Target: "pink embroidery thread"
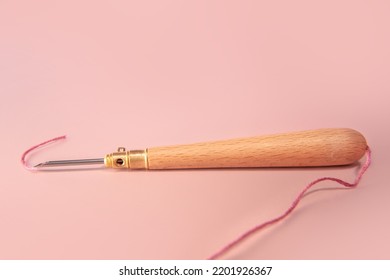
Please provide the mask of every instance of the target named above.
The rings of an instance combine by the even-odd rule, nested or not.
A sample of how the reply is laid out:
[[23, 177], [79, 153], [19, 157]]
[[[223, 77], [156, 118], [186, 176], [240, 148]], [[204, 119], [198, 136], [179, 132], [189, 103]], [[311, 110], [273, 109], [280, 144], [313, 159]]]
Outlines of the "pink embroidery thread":
[[27, 170], [31, 171], [35, 171], [38, 169], [33, 166], [28, 165], [27, 161], [26, 160], [27, 155], [31, 153], [33, 151], [48, 144], [53, 143], [66, 138], [66, 134], [62, 136], [56, 137], [41, 143], [33, 146], [27, 150], [22, 154], [21, 161], [22, 164]]
[[363, 166], [362, 166], [353, 183], [350, 183], [337, 178], [329, 177], [325, 177], [317, 179], [308, 184], [298, 195], [295, 199], [291, 205], [284, 213], [277, 217], [262, 223], [250, 229], [212, 255], [207, 259], [211, 260], [220, 258], [221, 256], [225, 254], [247, 238], [263, 229], [268, 226], [272, 225], [285, 218], [293, 211], [302, 199], [307, 191], [320, 182], [328, 180], [336, 182], [348, 188], [352, 188], [356, 187], [359, 183], [363, 175], [371, 164], [371, 151], [369, 147], [367, 147], [366, 154], [366, 160]]

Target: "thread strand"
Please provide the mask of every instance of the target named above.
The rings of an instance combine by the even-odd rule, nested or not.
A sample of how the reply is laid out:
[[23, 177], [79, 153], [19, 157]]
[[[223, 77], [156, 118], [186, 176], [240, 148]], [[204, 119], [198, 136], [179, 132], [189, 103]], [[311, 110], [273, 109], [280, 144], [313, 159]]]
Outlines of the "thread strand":
[[355, 188], [359, 183], [371, 163], [371, 151], [369, 147], [367, 147], [366, 154], [366, 160], [364, 164], [360, 169], [353, 183], [347, 182], [338, 178], [330, 177], [323, 177], [315, 180], [308, 184], [298, 195], [287, 210], [282, 214], [274, 218], [262, 223], [257, 225], [245, 232], [235, 239], [223, 247], [208, 258], [208, 260], [212, 260], [217, 259], [224, 255], [229, 251], [248, 238], [254, 234], [260, 231], [266, 227], [276, 223], [282, 220], [288, 216], [297, 206], [303, 198], [306, 192], [314, 186], [320, 182], [325, 181], [333, 181], [344, 186], [348, 188]]
[[31, 147], [22, 154], [21, 161], [22, 164], [27, 170], [32, 171], [36, 171], [37, 169], [36, 167], [29, 165], [27, 161], [26, 160], [27, 155], [39, 148], [49, 144], [52, 143], [62, 140], [66, 138], [66, 134], [62, 136], [56, 137], [38, 144]]

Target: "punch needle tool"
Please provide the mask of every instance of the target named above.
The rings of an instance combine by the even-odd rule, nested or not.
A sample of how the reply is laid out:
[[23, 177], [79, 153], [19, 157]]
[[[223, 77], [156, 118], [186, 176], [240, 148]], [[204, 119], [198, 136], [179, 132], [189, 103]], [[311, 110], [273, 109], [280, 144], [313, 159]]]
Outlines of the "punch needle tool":
[[246, 231], [214, 253], [207, 259], [217, 259], [257, 232], [284, 219], [291, 214], [309, 190], [319, 183], [325, 181], [332, 181], [348, 188], [356, 188], [371, 163], [371, 152], [363, 135], [355, 130], [346, 128], [335, 128], [331, 129], [322, 129], [237, 139], [182, 145], [159, 147], [140, 150], [131, 150], [127, 151], [121, 147], [115, 152], [101, 158], [69, 160], [59, 160], [47, 161], [30, 167], [26, 161], [26, 156], [31, 152], [46, 145], [67, 138], [62, 136], [51, 139], [32, 147], [23, 153], [21, 160], [23, 165], [30, 170], [35, 171], [58, 166], [99, 165], [109, 168], [124, 169], [164, 170], [177, 169], [222, 168], [286, 167], [334, 166], [351, 164], [356, 162], [366, 154], [366, 161], [360, 168], [353, 182], [349, 182], [333, 177], [322, 177], [311, 182], [303, 188], [286, 210], [279, 215], [254, 226]]
[[157, 147], [138, 150], [127, 150], [121, 146], [117, 151], [100, 158], [61, 160], [52, 160], [40, 163], [32, 167], [27, 164], [25, 159], [28, 153], [45, 145], [65, 138], [65, 136], [58, 137], [44, 142], [29, 149], [22, 155], [22, 162], [27, 169], [34, 170], [39, 170], [44, 168], [89, 165], [100, 165], [108, 168], [138, 170], [200, 169], [207, 168], [246, 168], [269, 167], [307, 167], [330, 166], [349, 165], [359, 160], [365, 153], [367, 146], [364, 136], [356, 130], [345, 128], [328, 128], [321, 129], [253, 137], [182, 145]]

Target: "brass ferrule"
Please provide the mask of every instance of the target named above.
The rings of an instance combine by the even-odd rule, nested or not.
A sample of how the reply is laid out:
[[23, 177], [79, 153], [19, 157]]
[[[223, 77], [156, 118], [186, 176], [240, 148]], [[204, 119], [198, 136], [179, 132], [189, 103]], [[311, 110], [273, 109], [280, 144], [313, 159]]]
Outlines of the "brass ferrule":
[[125, 169], [148, 169], [148, 158], [147, 149], [143, 150], [132, 150], [126, 151], [124, 147], [120, 147], [117, 152], [112, 153], [105, 156], [104, 161], [105, 166], [110, 168]]

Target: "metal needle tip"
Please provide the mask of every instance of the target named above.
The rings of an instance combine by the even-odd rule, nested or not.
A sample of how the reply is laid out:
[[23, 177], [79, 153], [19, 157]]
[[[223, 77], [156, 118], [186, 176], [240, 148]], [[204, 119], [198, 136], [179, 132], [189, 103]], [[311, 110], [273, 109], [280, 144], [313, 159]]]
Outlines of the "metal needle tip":
[[66, 166], [81, 165], [87, 165], [104, 164], [104, 158], [97, 158], [93, 159], [89, 159], [71, 160], [62, 160], [52, 161], [48, 161], [41, 163], [38, 164], [34, 166], [35, 168], [50, 167]]

